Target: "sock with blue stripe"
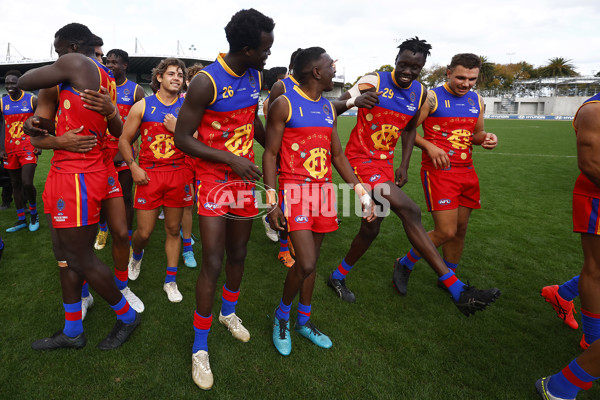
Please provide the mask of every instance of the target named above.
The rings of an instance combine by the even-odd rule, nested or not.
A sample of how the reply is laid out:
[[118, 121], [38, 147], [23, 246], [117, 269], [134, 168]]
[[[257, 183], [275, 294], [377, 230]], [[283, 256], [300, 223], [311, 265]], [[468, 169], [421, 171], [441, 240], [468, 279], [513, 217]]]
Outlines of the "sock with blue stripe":
[[586, 343], [591, 345], [596, 339], [600, 338], [600, 314], [595, 314], [581, 308], [581, 312], [582, 320], [582, 324], [585, 340]]
[[411, 248], [409, 252], [403, 257], [401, 258], [399, 262], [410, 270], [412, 271], [413, 268], [416, 262], [417, 262], [422, 258], [416, 254], [414, 249]]
[[338, 266], [337, 269], [333, 271], [332, 275], [332, 279], [343, 280], [347, 277], [346, 276], [350, 271], [353, 267], [353, 266], [347, 264], [344, 258]]
[[26, 219], [25, 214], [24, 208], [22, 208], [15, 210], [17, 211], [18, 219], [19, 222], [25, 222]]
[[448, 273], [439, 278], [439, 279], [449, 291], [453, 297], [454, 301], [459, 301], [460, 295], [464, 290], [464, 284], [456, 276], [451, 269]]
[[115, 282], [119, 290], [122, 290], [126, 288], [128, 284], [128, 270], [126, 270], [122, 271], [115, 268], [114, 271], [115, 278]]
[[559, 286], [558, 293], [564, 300], [568, 301], [572, 300], [579, 295], [578, 285], [579, 281], [579, 274], [568, 281]]
[[575, 359], [560, 372], [550, 377], [548, 384], [548, 390], [552, 396], [568, 399], [574, 399], [580, 390], [589, 390], [592, 386], [592, 382], [599, 378], [591, 376], [580, 367]]
[[131, 307], [123, 295], [121, 299], [116, 305], [110, 305], [117, 315], [117, 319], [123, 321], [126, 325], [131, 323], [136, 319], [136, 314], [135, 310]]
[[143, 249], [140, 253], [136, 253], [135, 251], [132, 252], [132, 256], [134, 260], [139, 261], [142, 259], [144, 252], [144, 250]]
[[227, 316], [235, 312], [235, 308], [240, 294], [240, 290], [234, 292], [227, 289], [225, 285], [223, 285], [222, 292], [222, 304], [221, 313], [223, 316]]
[[192, 246], [192, 239], [190, 238], [184, 238], [182, 239], [183, 243], [183, 252], [193, 251]]
[[276, 310], [275, 314], [277, 319], [282, 319], [286, 321], [290, 320], [289, 319], [289, 315], [291, 307], [291, 302], [288, 306], [283, 303], [283, 299], [281, 299], [279, 307]]
[[82, 291], [81, 296], [82, 298], [87, 297], [90, 295], [89, 291], [89, 287], [88, 282], [84, 280], [82, 286]]
[[279, 240], [280, 246], [280, 252], [290, 251], [289, 250], [288, 243], [288, 239], [284, 240], [280, 238]]
[[200, 315], [195, 310], [194, 315], [194, 328], [195, 334], [192, 352], [194, 354], [201, 350], [208, 351], [207, 339], [212, 323], [212, 313], [208, 317], [204, 317]]
[[131, 243], [133, 231], [132, 230], [128, 230], [128, 235], [129, 245], [131, 248]]
[[105, 223], [99, 223], [99, 227], [100, 231], [105, 232], [107, 232], [108, 228], [107, 227], [107, 222], [103, 222]]
[[65, 324], [63, 330], [64, 334], [70, 337], [75, 337], [83, 332], [82, 318], [82, 314], [81, 310], [82, 304], [80, 300], [79, 302], [68, 304], [62, 303], [65, 311]]
[[452, 263], [444, 259], [445, 260], [443, 260], [447, 267], [455, 273], [458, 266], [458, 264]]
[[295, 323], [299, 326], [302, 326], [306, 324], [310, 318], [311, 312], [311, 305], [305, 305], [299, 302], [298, 305], [297, 323]]
[[176, 267], [168, 267], [167, 266], [166, 271], [165, 283], [175, 282], [178, 268]]
[[37, 207], [36, 203], [29, 203], [30, 216], [31, 215], [36, 215], [37, 213]]

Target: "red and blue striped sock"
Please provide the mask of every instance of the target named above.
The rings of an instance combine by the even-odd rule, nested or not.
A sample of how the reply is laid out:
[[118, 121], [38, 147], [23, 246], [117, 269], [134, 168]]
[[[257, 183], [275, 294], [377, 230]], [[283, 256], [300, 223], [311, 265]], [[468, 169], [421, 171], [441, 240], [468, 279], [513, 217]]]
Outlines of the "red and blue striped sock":
[[128, 272], [127, 270], [123, 271], [121, 271], [115, 268], [114, 271], [115, 278], [115, 282], [119, 290], [122, 290], [126, 288], [128, 284]]
[[456, 276], [451, 269], [448, 273], [439, 278], [439, 281], [441, 281], [451, 294], [454, 300], [455, 301], [459, 301], [460, 295], [464, 290], [464, 284]]
[[299, 302], [298, 304], [297, 325], [301, 326], [305, 325], [310, 318], [311, 312], [311, 304], [307, 305], [305, 305]]
[[133, 231], [132, 230], [128, 230], [128, 234], [129, 246], [131, 246], [132, 235]]
[[80, 300], [79, 302], [68, 304], [63, 303], [64, 308], [65, 312], [65, 324], [63, 330], [64, 334], [70, 337], [75, 337], [83, 332], [82, 317], [81, 306], [82, 308], [82, 303]]
[[585, 338], [585, 342], [588, 344], [592, 344], [596, 339], [600, 338], [600, 314], [595, 314], [581, 308], [582, 321], [582, 325]]
[[117, 319], [122, 321], [126, 324], [132, 323], [135, 319], [137, 314], [133, 308], [132, 309], [123, 295], [121, 299], [116, 305], [110, 305], [117, 315]]
[[30, 215], [34, 215], [37, 214], [37, 207], [36, 203], [29, 203], [29, 205]]
[[337, 269], [333, 271], [332, 275], [332, 279], [343, 280], [345, 279], [347, 275], [353, 267], [354, 266], [348, 265], [345, 260], [344, 258], [338, 266]]
[[101, 222], [100, 221], [99, 226], [100, 231], [105, 232], [108, 230], [107, 226], [107, 222]]
[[410, 270], [412, 271], [413, 268], [416, 263], [417, 262], [422, 258], [416, 254], [413, 248], [411, 248], [409, 252], [403, 257], [401, 258], [399, 262]]
[[289, 250], [288, 243], [288, 239], [284, 240], [280, 238], [279, 240], [280, 246], [280, 252], [290, 251]]
[[579, 275], [574, 277], [568, 281], [559, 286], [558, 293], [564, 300], [568, 301], [572, 300], [579, 295], [578, 282], [579, 284]]
[[221, 315], [226, 316], [235, 313], [235, 308], [240, 294], [240, 290], [234, 292], [227, 289], [225, 285], [223, 285], [222, 292], [222, 300]]
[[140, 253], [136, 253], [134, 250], [132, 253], [132, 258], [137, 261], [140, 261], [142, 259], [144, 252], [144, 250], [143, 249]]
[[568, 399], [575, 398], [580, 390], [589, 390], [592, 386], [592, 382], [599, 378], [590, 375], [580, 367], [575, 359], [560, 372], [550, 377], [548, 384], [548, 390], [552, 396]]
[[21, 208], [16, 210], [17, 212], [18, 220], [21, 222], [26, 220], [24, 208]]
[[195, 353], [201, 350], [208, 351], [207, 339], [212, 323], [212, 313], [207, 317], [201, 316], [196, 310], [194, 313], [194, 326], [195, 334], [192, 352]]
[[289, 319], [289, 315], [291, 307], [291, 302], [288, 306], [283, 303], [283, 299], [281, 299], [279, 307], [276, 310], [275, 314], [278, 319], [282, 319], [286, 321], [290, 320]]
[[183, 238], [183, 252], [193, 251], [191, 241], [193, 240], [190, 238]]
[[89, 291], [89, 287], [88, 282], [84, 280], [82, 286], [82, 292], [81, 297], [87, 297], [90, 295]]
[[179, 268], [175, 267], [168, 267], [167, 266], [166, 271], [165, 283], [175, 282], [176, 281], [177, 269]]
[[443, 260], [447, 267], [455, 273], [458, 266], [458, 264], [452, 263], [444, 259], [445, 260]]

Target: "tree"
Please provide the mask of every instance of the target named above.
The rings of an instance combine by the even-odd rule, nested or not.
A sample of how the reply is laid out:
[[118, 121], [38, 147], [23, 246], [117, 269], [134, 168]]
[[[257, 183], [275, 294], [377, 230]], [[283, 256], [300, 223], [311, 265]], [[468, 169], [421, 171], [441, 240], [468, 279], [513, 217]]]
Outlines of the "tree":
[[446, 80], [446, 76], [447, 66], [434, 65], [429, 68], [423, 68], [419, 77], [418, 80], [425, 84], [429, 88], [433, 88], [441, 85]]
[[593, 76], [600, 77], [600, 71], [598, 72]]
[[494, 81], [495, 64], [490, 62], [486, 56], [481, 56], [480, 54], [480, 58], [482, 63], [479, 73], [478, 81], [477, 86], [480, 88], [487, 88], [490, 82]]
[[572, 60], [561, 57], [556, 57], [548, 60], [548, 64], [546, 66], [542, 67], [540, 72], [542, 77], [563, 77], [578, 76], [577, 72], [575, 70], [575, 66], [571, 62]]

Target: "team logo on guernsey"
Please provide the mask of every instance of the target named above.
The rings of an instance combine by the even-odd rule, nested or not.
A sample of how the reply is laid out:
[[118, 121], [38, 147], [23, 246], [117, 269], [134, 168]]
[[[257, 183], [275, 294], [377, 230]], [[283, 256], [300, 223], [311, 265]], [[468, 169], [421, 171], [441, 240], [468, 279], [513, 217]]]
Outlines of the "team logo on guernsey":
[[70, 102], [68, 99], [66, 99], [63, 104], [63, 107], [68, 110], [71, 107]]
[[382, 124], [381, 129], [375, 132], [371, 136], [372, 141], [373, 139], [374, 146], [376, 150], [389, 150], [391, 142], [396, 140], [399, 136], [399, 128], [393, 125], [389, 124]]
[[451, 143], [453, 148], [458, 149], [462, 149], [462, 150], [466, 149], [470, 146], [471, 142], [471, 131], [464, 129], [458, 129], [451, 132], [451, 135], [446, 139]]
[[323, 112], [327, 115], [331, 114], [330, 113], [330, 110], [328, 105], [324, 104], [323, 107]]
[[252, 88], [255, 88], [256, 87], [256, 83], [255, 78], [251, 75], [249, 75], [249, 82]]
[[180, 108], [181, 107], [177, 107], [175, 110], [174, 116], [175, 114], [177, 116], [179, 114]]
[[59, 198], [56, 205], [58, 211], [61, 212], [64, 210], [65, 206], [65, 201], [61, 198]]
[[254, 126], [251, 124], [246, 124], [246, 125], [239, 127], [234, 130], [234, 135], [225, 142], [225, 146], [229, 151], [238, 156], [244, 156], [248, 154], [252, 147], [253, 143], [251, 136], [253, 132], [252, 127]]
[[175, 152], [174, 140], [173, 136], [165, 134], [159, 134], [154, 137], [154, 141], [150, 144], [149, 148], [152, 152], [155, 158], [158, 159], [170, 158]]
[[316, 179], [322, 179], [328, 173], [329, 169], [326, 164], [328, 152], [326, 148], [314, 148], [309, 153], [309, 157], [304, 161], [303, 165], [305, 169], [309, 172], [310, 176]]
[[126, 96], [130, 94], [130, 90], [128, 89], [124, 89], [123, 94]]
[[26, 107], [27, 105], [27, 101], [25, 100], [21, 103], [23, 107]]
[[414, 103], [416, 99], [416, 95], [415, 92], [411, 92], [410, 95], [410, 101]]
[[468, 98], [468, 100], [467, 100], [470, 105], [473, 106], [475, 105], [475, 103], [472, 98]]
[[295, 222], [300, 223], [304, 223], [308, 222], [308, 217], [303, 215], [298, 215], [300, 216], [295, 217]]

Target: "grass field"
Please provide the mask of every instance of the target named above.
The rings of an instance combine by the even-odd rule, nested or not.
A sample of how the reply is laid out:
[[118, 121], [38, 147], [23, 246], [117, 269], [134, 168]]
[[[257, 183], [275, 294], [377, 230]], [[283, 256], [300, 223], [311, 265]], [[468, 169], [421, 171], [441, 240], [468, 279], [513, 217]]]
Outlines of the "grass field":
[[[346, 284], [358, 295], [356, 304], [343, 303], [326, 285], [327, 276], [345, 254], [360, 223], [357, 217], [344, 218], [339, 231], [327, 235], [322, 248], [313, 303], [313, 321], [333, 339], [333, 349], [323, 351], [292, 332], [293, 350], [290, 357], [281, 357], [271, 344], [272, 313], [280, 298], [286, 270], [276, 259], [277, 245], [266, 238], [261, 222], [255, 222], [237, 312], [253, 336], [249, 343], [237, 342], [215, 318], [208, 343], [215, 383], [210, 393], [199, 390], [191, 380], [192, 319], [195, 306], [194, 288], [199, 269], [188, 269], [181, 263], [177, 280], [184, 302], [171, 305], [162, 290], [165, 268], [162, 224], [160, 220], [143, 260], [141, 277], [129, 285], [146, 304], [141, 326], [123, 347], [106, 353], [94, 347], [112, 328], [115, 314], [99, 296], [84, 322], [88, 344], [80, 351], [33, 352], [29, 344], [62, 328], [64, 314], [61, 302], [58, 274], [45, 219], [38, 232], [3, 233], [6, 247], [0, 266], [0, 399], [152, 399], [159, 398], [256, 399], [321, 398], [352, 399], [537, 399], [533, 385], [537, 378], [554, 373], [580, 353], [581, 328], [577, 333], [564, 325], [539, 295], [542, 286], [562, 282], [580, 272], [582, 257], [578, 235], [571, 232], [571, 192], [577, 173], [574, 133], [569, 122], [487, 120], [487, 130], [498, 134], [499, 146], [491, 152], [476, 148], [474, 158], [481, 183], [483, 208], [472, 215], [465, 249], [457, 274], [461, 279], [481, 288], [498, 287], [503, 291], [500, 299], [485, 311], [465, 319], [452, 303], [447, 293], [436, 287], [436, 276], [424, 261], [418, 263], [412, 275], [407, 297], [399, 297], [391, 284], [392, 262], [411, 247], [397, 218], [392, 215], [383, 224], [379, 238], [350, 274]], [[414, 150], [406, 192], [425, 210], [419, 176], [420, 150]], [[44, 152], [36, 176], [39, 204], [51, 153]], [[339, 129], [343, 144], [347, 140], [354, 118], [342, 116]], [[15, 207], [0, 213], [3, 230], [15, 221]], [[600, 389], [597, 385], [579, 399], [600, 399]], [[108, 264], [112, 264], [108, 247], [97, 254]], [[430, 214], [423, 212], [425, 229], [433, 228]], [[200, 260], [201, 245], [195, 244], [196, 259]], [[218, 316], [220, 302], [218, 298], [212, 311]]]

